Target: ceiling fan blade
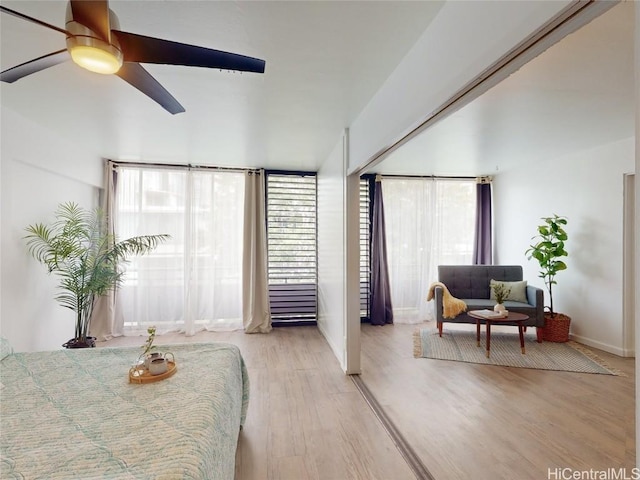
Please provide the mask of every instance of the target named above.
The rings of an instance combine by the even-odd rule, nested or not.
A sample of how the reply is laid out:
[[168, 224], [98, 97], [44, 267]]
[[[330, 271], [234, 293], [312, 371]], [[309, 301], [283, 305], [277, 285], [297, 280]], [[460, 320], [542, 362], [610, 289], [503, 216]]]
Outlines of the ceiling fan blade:
[[22, 19], [57, 31], [66, 35], [71, 35], [71, 33], [66, 30], [47, 23], [29, 16], [13, 10], [2, 6], [0, 6], [0, 11], [17, 17]]
[[265, 61], [260, 59], [232, 53], [197, 46], [129, 33], [116, 30], [112, 30], [119, 42], [124, 56], [124, 61], [146, 63], [191, 66], [224, 69], [260, 73], [264, 73], [265, 67]]
[[90, 29], [97, 34], [104, 40], [110, 44], [111, 33], [108, 1], [104, 0], [70, 0], [72, 15], [74, 20]]
[[120, 69], [116, 74], [121, 78], [161, 105], [166, 110], [172, 114], [180, 113], [185, 111], [184, 107], [150, 74], [140, 65], [136, 63], [124, 63]]
[[64, 62], [71, 59], [70, 55], [66, 49], [51, 53], [24, 63], [6, 70], [0, 73], [0, 81], [8, 83], [12, 83], [24, 77], [37, 72]]

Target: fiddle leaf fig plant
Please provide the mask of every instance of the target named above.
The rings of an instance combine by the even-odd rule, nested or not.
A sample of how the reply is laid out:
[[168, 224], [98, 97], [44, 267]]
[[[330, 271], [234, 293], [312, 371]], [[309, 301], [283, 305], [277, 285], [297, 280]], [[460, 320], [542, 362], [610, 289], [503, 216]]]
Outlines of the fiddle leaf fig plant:
[[60, 305], [75, 312], [75, 337], [64, 345], [70, 347], [93, 346], [87, 340], [95, 298], [121, 286], [125, 269], [121, 268], [130, 256], [142, 255], [154, 249], [169, 238], [167, 234], [137, 236], [119, 242], [108, 232], [106, 218], [101, 209], [87, 210], [72, 202], [59, 204], [55, 214], [56, 220], [50, 225], [39, 223], [27, 226], [25, 238], [29, 252], [36, 260], [45, 265], [49, 273], [55, 273], [60, 279], [59, 287], [60, 293], [55, 298]]
[[553, 299], [552, 287], [557, 284], [555, 279], [558, 272], [567, 269], [567, 264], [560, 258], [568, 256], [565, 246], [568, 237], [564, 228], [567, 224], [567, 218], [555, 214], [550, 217], [542, 217], [544, 223], [538, 226], [538, 234], [531, 238], [534, 242], [525, 253], [528, 259], [533, 258], [538, 261], [540, 268], [539, 277], [543, 279], [548, 291], [550, 300], [549, 313], [554, 316]]

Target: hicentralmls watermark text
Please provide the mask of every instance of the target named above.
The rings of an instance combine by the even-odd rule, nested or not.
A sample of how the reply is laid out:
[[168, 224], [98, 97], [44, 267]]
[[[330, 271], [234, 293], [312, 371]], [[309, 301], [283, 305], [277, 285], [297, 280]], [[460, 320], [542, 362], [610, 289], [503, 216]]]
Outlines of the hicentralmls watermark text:
[[640, 480], [640, 468], [636, 467], [631, 469], [623, 468], [608, 468], [601, 470], [592, 469], [584, 470], [576, 470], [571, 468], [553, 467], [555, 468], [548, 468], [547, 480]]

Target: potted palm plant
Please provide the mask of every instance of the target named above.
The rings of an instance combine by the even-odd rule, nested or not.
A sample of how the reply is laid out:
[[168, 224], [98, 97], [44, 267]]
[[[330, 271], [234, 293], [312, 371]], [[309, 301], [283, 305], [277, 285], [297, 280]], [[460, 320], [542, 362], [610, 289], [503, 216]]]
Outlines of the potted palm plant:
[[124, 272], [121, 265], [128, 257], [147, 253], [170, 237], [164, 234], [139, 236], [118, 242], [112, 234], [108, 233], [105, 216], [100, 209], [86, 210], [71, 201], [59, 205], [55, 213], [56, 220], [50, 225], [38, 223], [26, 227], [28, 234], [24, 237], [30, 254], [47, 267], [49, 273], [56, 273], [60, 279], [59, 287], [61, 291], [55, 298], [60, 305], [75, 312], [75, 336], [62, 346], [69, 348], [93, 347], [96, 339], [88, 335], [95, 299], [120, 286]]
[[535, 241], [525, 253], [528, 259], [535, 258], [540, 266], [539, 277], [543, 279], [549, 294], [550, 305], [545, 308], [545, 325], [543, 329], [543, 339], [547, 341], [560, 342], [568, 342], [571, 318], [564, 314], [555, 312], [553, 301], [553, 285], [557, 284], [555, 278], [559, 271], [566, 270], [568, 266], [560, 259], [569, 255], [564, 247], [568, 237], [564, 228], [567, 224], [567, 218], [555, 215], [541, 219], [545, 222], [538, 227], [538, 234], [531, 239]]

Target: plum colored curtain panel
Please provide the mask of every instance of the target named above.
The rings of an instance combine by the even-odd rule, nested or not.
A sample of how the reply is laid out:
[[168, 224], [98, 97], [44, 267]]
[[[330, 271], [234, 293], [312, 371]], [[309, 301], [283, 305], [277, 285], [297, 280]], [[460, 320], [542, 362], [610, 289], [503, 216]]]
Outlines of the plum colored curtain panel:
[[242, 284], [243, 324], [245, 333], [269, 333], [272, 329], [269, 295], [267, 265], [267, 253], [265, 207], [264, 171], [254, 172], [250, 171], [245, 173], [244, 222], [244, 232], [242, 278]]
[[[121, 313], [117, 308], [116, 297], [115, 291], [109, 291], [106, 295], [99, 297], [95, 300], [95, 304], [90, 326], [90, 335], [96, 337], [98, 341], [103, 341], [108, 340], [114, 337], [123, 335], [123, 319]], [[101, 208], [106, 216], [107, 229], [111, 235], [115, 235], [115, 223], [114, 216], [116, 209], [116, 191], [118, 179], [118, 170], [113, 161], [106, 160], [104, 166], [104, 172], [105, 186], [102, 193], [101, 204]]]
[[135, 335], [145, 332], [148, 326], [155, 325], [159, 333], [176, 331], [191, 335], [202, 330], [220, 331], [242, 329], [242, 283], [244, 172], [202, 169], [120, 166], [117, 189], [117, 233], [119, 238], [148, 234], [170, 234], [171, 238], [147, 255], [134, 258], [126, 266], [125, 280], [117, 295], [117, 300], [124, 319], [123, 328], [125, 334]]
[[390, 284], [394, 318], [395, 323], [418, 323], [435, 318], [433, 312], [433, 302], [427, 302], [428, 289], [432, 282], [437, 281], [437, 265], [470, 264], [472, 259], [475, 219], [475, 180], [462, 180], [410, 177], [383, 177], [385, 203], [386, 235]]
[[488, 265], [492, 264], [492, 252], [493, 248], [492, 241], [492, 194], [490, 182], [481, 180], [476, 185], [476, 213], [473, 260], [473, 264], [481, 264]]
[[381, 182], [377, 180], [374, 187], [371, 251], [371, 289], [370, 322], [374, 325], [383, 325], [393, 323], [393, 310], [389, 280], [385, 226], [385, 215]]

